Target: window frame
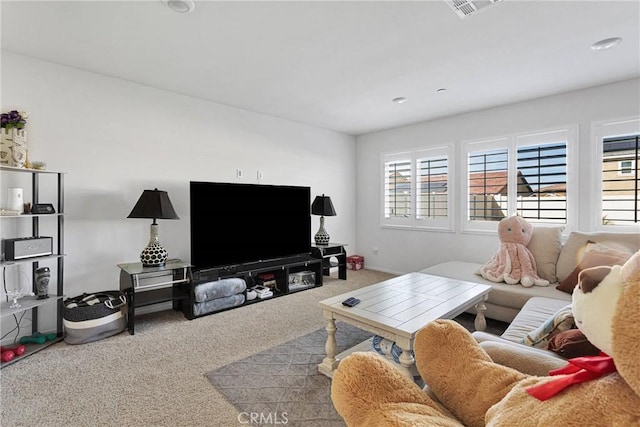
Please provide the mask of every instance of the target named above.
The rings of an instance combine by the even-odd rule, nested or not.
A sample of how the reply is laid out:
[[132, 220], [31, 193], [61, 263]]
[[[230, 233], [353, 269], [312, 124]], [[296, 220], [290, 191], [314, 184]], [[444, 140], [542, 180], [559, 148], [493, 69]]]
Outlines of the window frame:
[[[618, 173], [617, 171], [618, 176], [620, 176], [633, 175], [635, 167], [635, 160], [633, 159], [631, 160], [622, 160], [618, 161]], [[626, 167], [625, 167], [621, 164], [624, 162], [631, 162], [630, 166]]]
[[[455, 188], [456, 167], [455, 162], [455, 147], [453, 143], [429, 147], [424, 147], [398, 152], [381, 153], [381, 165], [380, 206], [380, 228], [393, 228], [430, 231], [455, 232], [456, 215], [454, 201], [456, 197]], [[447, 161], [447, 218], [417, 218], [417, 202], [419, 195], [420, 184], [417, 169], [417, 163], [419, 159], [438, 158], [446, 157]], [[386, 164], [391, 161], [403, 161], [409, 160], [411, 167], [411, 216], [406, 218], [393, 217], [385, 218], [386, 186], [387, 188]]]
[[593, 209], [590, 222], [593, 229], [597, 231], [618, 232], [640, 232], [640, 224], [632, 225], [606, 224], [602, 224], [603, 202], [603, 193], [602, 166], [604, 161], [603, 148], [604, 139], [613, 137], [640, 134], [640, 116], [634, 117], [630, 117], [593, 122], [591, 127], [592, 143], [592, 148], [596, 154], [593, 157], [592, 171], [598, 173], [592, 173], [591, 186], [594, 190]]
[[497, 137], [492, 137], [475, 140], [463, 141], [459, 160], [464, 163], [461, 172], [460, 207], [461, 232], [465, 233], [486, 234], [494, 234], [497, 230], [498, 221], [480, 220], [470, 220], [469, 215], [469, 155], [475, 152], [502, 149], [507, 149], [507, 217], [517, 213], [517, 176], [518, 148], [555, 142], [560, 139], [566, 141], [566, 222], [535, 222], [536, 226], [562, 226], [566, 232], [576, 227], [577, 221], [577, 207], [575, 195], [577, 191], [576, 163], [578, 157], [576, 140], [578, 125], [571, 125], [550, 129], [514, 133]]

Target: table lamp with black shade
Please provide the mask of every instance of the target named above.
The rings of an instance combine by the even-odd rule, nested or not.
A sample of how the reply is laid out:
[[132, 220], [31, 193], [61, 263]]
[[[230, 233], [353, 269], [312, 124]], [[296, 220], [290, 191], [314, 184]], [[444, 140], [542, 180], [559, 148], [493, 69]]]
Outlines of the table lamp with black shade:
[[324, 216], [336, 216], [336, 213], [332, 203], [330, 197], [323, 194], [322, 196], [316, 196], [312, 204], [312, 215], [320, 215], [320, 227], [318, 231], [315, 235], [315, 243], [318, 245], [328, 245], [330, 237], [324, 227]]
[[150, 239], [148, 245], [142, 252], [140, 258], [144, 267], [159, 267], [165, 265], [168, 255], [166, 249], [160, 244], [158, 236], [158, 228], [157, 219], [179, 219], [172, 205], [167, 192], [156, 189], [152, 190], [144, 190], [142, 194], [131, 212], [127, 218], [141, 218], [154, 219], [150, 227]]

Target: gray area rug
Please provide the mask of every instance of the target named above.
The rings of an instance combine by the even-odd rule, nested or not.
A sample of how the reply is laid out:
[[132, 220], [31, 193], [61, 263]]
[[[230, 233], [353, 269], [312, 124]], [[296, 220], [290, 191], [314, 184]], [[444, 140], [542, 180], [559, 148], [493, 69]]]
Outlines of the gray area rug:
[[[239, 410], [241, 423], [253, 415], [250, 425], [266, 425], [285, 424], [289, 426], [344, 426], [342, 419], [334, 409], [330, 395], [330, 379], [324, 375], [317, 372], [317, 366], [325, 356], [326, 331], [322, 328], [316, 331], [207, 373], [207, 377], [216, 388]], [[336, 338], [339, 353], [371, 337], [372, 333], [364, 331], [342, 322], [337, 322]]]
[[[330, 395], [331, 379], [317, 372], [317, 366], [325, 356], [326, 331], [322, 328], [311, 333], [209, 372], [206, 376], [219, 392], [223, 394], [238, 410], [239, 422], [252, 425], [264, 425], [285, 424], [290, 426], [319, 427], [346, 425], [333, 406]], [[370, 338], [372, 334], [342, 322], [337, 322], [336, 340], [338, 345], [337, 354]], [[503, 332], [507, 324], [488, 319], [487, 331], [498, 335]], [[464, 314], [455, 319], [469, 330], [473, 330], [473, 316]]]

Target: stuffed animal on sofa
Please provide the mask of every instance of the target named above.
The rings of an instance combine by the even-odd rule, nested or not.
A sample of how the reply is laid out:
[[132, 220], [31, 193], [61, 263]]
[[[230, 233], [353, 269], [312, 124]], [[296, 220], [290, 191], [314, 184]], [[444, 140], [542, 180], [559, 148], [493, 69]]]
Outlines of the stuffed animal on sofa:
[[442, 320], [431, 322], [417, 333], [414, 349], [418, 371], [439, 402], [434, 401], [407, 376], [388, 361], [375, 354], [364, 352], [356, 352], [342, 360], [332, 380], [332, 399], [337, 410], [349, 426], [534, 426], [640, 426], [640, 295], [640, 250], [622, 266], [589, 268], [581, 273], [579, 284], [573, 295], [574, 314], [578, 326], [595, 345], [608, 355], [570, 359], [568, 367], [543, 377], [527, 375], [511, 368], [494, 363], [468, 332], [454, 321]]
[[503, 218], [498, 225], [498, 234], [501, 244], [497, 253], [479, 269], [478, 273], [488, 280], [495, 282], [504, 282], [508, 284], [520, 284], [525, 287], [538, 286], [549, 286], [549, 281], [539, 277], [537, 273], [536, 262], [532, 254], [526, 246], [531, 240], [533, 229], [532, 225], [518, 215]]

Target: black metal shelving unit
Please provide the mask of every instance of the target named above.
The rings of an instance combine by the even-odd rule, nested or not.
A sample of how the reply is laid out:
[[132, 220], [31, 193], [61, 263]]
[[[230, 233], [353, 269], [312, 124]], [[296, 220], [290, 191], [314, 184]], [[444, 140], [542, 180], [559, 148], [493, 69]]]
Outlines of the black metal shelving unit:
[[17, 260], [0, 260], [0, 269], [11, 268], [16, 265], [31, 263], [32, 293], [37, 293], [35, 279], [37, 270], [42, 262], [54, 261], [56, 265], [56, 287], [55, 292], [50, 293], [48, 299], [38, 299], [34, 296], [28, 296], [20, 298], [21, 308], [9, 308], [11, 301], [0, 302], [0, 323], [16, 321], [26, 311], [31, 311], [31, 333], [39, 332], [39, 308], [51, 304], [56, 304], [56, 318], [55, 339], [47, 341], [41, 344], [31, 343], [25, 344], [27, 348], [26, 352], [8, 362], [1, 363], [0, 368], [4, 368], [56, 343], [63, 339], [63, 317], [64, 277], [64, 172], [13, 167], [1, 165], [0, 170], [4, 176], [13, 173], [27, 173], [31, 175], [31, 187], [32, 205], [39, 203], [40, 187], [40, 177], [53, 175], [57, 180], [57, 198], [56, 213], [50, 214], [31, 214], [1, 215], [2, 220], [14, 220], [19, 221], [31, 220], [31, 237], [40, 237], [40, 220], [44, 217], [55, 217], [57, 222], [56, 239], [57, 243], [53, 254]]

